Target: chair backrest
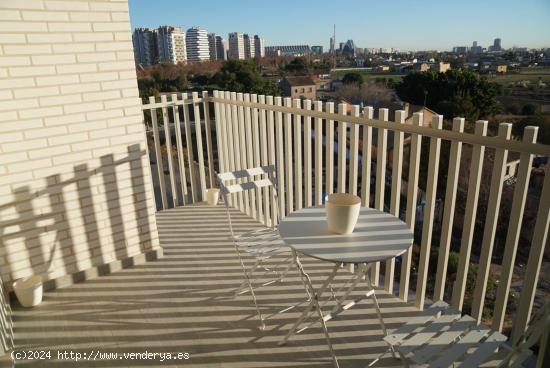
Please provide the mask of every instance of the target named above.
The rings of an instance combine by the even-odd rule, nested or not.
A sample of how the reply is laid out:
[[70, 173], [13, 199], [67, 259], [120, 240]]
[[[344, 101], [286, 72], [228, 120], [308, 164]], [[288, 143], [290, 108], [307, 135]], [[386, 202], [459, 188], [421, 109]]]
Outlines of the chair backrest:
[[542, 340], [543, 334], [547, 332], [550, 327], [550, 303], [545, 303], [537, 312], [533, 314], [525, 331], [515, 343], [509, 348], [509, 352], [504, 360], [499, 365], [499, 367], [521, 366], [522, 362], [532, 354], [531, 347], [539, 342], [544, 343]]
[[534, 314], [533, 314], [525, 331], [517, 343], [517, 349], [522, 350], [529, 349], [538, 342], [539, 342], [543, 334], [547, 332], [550, 327], [550, 303], [546, 303], [538, 309]]
[[220, 173], [217, 176], [220, 188], [220, 192], [224, 201], [227, 211], [228, 218], [232, 235], [233, 233], [229, 208], [229, 196], [241, 192], [264, 188], [271, 189], [271, 203], [273, 207], [273, 213], [277, 220], [272, 222], [274, 228], [275, 223], [279, 223], [280, 217], [277, 200], [277, 186], [275, 178], [276, 169], [275, 164], [247, 169], [244, 169], [230, 172]]

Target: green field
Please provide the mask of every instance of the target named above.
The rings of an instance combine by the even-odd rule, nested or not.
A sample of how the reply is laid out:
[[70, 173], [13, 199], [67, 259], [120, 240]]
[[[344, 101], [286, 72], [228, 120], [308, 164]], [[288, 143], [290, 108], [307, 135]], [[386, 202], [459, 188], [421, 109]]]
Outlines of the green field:
[[489, 76], [489, 79], [500, 84], [508, 84], [513, 82], [528, 81], [532, 83], [536, 83], [540, 80], [548, 85], [550, 82], [550, 67], [537, 67], [535, 68], [521, 68], [518, 72], [514, 71], [504, 74], [493, 76]]
[[[534, 67], [532, 68], [522, 68], [518, 71], [511, 71], [505, 74], [493, 75], [486, 75], [490, 80], [500, 84], [506, 85], [513, 82], [528, 81], [536, 84], [540, 80], [546, 84], [550, 84], [550, 67]], [[355, 72], [360, 73], [367, 80], [374, 80], [377, 78], [381, 78], [392, 79], [398, 81], [406, 75], [405, 73], [375, 72], [361, 68], [353, 69], [350, 69], [343, 70], [331, 70], [331, 78], [336, 79], [341, 79], [346, 73]]]

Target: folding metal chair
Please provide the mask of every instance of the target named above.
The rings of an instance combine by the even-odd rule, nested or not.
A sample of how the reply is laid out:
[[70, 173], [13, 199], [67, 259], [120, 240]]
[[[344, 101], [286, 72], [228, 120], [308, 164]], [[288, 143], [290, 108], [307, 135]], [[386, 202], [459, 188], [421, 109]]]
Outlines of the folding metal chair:
[[[541, 346], [547, 342], [542, 341], [550, 325], [550, 303], [545, 304], [533, 316], [525, 332], [517, 342], [510, 344], [506, 336], [481, 324], [477, 324], [475, 319], [456, 310], [443, 301], [438, 301], [418, 315], [412, 318], [403, 326], [384, 338], [385, 342], [398, 353], [404, 367], [416, 366], [444, 368], [449, 367], [461, 367], [465, 368], [478, 367], [487, 362], [491, 362], [491, 366], [502, 367], [521, 367], [523, 362], [532, 354], [531, 347], [541, 340]], [[382, 354], [379, 359], [386, 354], [389, 350]], [[378, 359], [369, 365], [373, 365]]]
[[[225, 204], [231, 236], [244, 274], [244, 281], [236, 291], [234, 296], [250, 291], [260, 320], [261, 329], [265, 329], [264, 318], [259, 307], [254, 289], [255, 279], [258, 270], [265, 270], [261, 277], [273, 272], [277, 277], [258, 286], [265, 286], [282, 280], [291, 268], [295, 266], [288, 248], [279, 236], [277, 225], [280, 221], [280, 215], [277, 203], [277, 187], [274, 177], [276, 169], [274, 165], [266, 166], [223, 173], [218, 174], [218, 178], [221, 194]], [[261, 188], [267, 188], [271, 198], [270, 202], [273, 207], [272, 213], [274, 217], [270, 227], [263, 228], [236, 235], [234, 231], [229, 208], [229, 196]], [[288, 256], [274, 263], [274, 268], [268, 267], [267, 261], [274, 256], [288, 252]], [[244, 253], [257, 259], [251, 268], [246, 267], [243, 258]], [[235, 183], [247, 178], [247, 182]], [[281, 266], [287, 266], [281, 271]], [[256, 181], [255, 177], [262, 177]]]

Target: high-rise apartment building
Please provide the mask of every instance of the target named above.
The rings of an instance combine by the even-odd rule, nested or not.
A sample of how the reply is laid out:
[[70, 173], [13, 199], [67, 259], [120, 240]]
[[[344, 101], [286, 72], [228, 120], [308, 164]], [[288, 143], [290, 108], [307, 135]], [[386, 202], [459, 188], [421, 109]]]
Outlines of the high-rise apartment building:
[[263, 37], [262, 39], [259, 35], [255, 35], [254, 38], [255, 56], [258, 57], [264, 57], [265, 55], [265, 47]]
[[501, 51], [502, 49], [501, 43], [501, 39], [499, 38], [495, 38], [494, 41], [493, 47], [493, 51]]
[[209, 33], [208, 36], [209, 50], [210, 56], [210, 60], [224, 60], [225, 58], [225, 49], [222, 37], [218, 36], [214, 33]]
[[228, 38], [229, 44], [228, 55], [228, 59], [239, 60], [245, 59], [245, 53], [244, 38], [242, 33], [234, 32], [233, 33], [229, 33]]
[[134, 54], [136, 65], [150, 66], [157, 62], [158, 57], [157, 42], [157, 37], [155, 29], [143, 28], [136, 28], [132, 34], [132, 38]]
[[156, 32], [157, 38], [157, 46], [159, 62], [164, 62], [174, 64], [187, 61], [185, 35], [181, 28], [169, 26], [160, 26]]
[[245, 59], [255, 58], [255, 46], [253, 37], [247, 34], [243, 34], [244, 47]]
[[207, 31], [198, 27], [191, 27], [186, 32], [186, 40], [187, 60], [195, 62], [207, 61], [210, 60], [209, 42], [208, 40]]

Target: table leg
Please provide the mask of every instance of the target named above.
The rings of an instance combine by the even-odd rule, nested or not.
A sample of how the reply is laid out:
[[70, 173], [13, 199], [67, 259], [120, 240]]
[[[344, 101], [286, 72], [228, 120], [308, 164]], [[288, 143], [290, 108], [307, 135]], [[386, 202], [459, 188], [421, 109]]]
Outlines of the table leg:
[[309, 304], [300, 317], [294, 324], [291, 329], [281, 342], [279, 342], [279, 345], [284, 345], [288, 340], [296, 331], [298, 327], [313, 311], [314, 308], [319, 316], [323, 329], [326, 340], [333, 362], [334, 368], [339, 368], [338, 361], [334, 352], [330, 338], [321, 308], [319, 304], [319, 298], [331, 283], [340, 267], [340, 264], [336, 264], [328, 278], [317, 291], [314, 289], [309, 276], [305, 271], [295, 251], [293, 250], [293, 254], [294, 260], [299, 271], [306, 290], [309, 290], [311, 298], [310, 304]]
[[371, 280], [369, 271], [373, 270], [370, 264], [368, 265], [364, 265], [362, 266], [364, 275], [367, 282], [368, 287], [371, 292], [371, 296], [373, 301], [380, 324], [381, 328], [383, 332], [384, 336], [387, 336], [387, 332], [383, 319], [380, 309]]

